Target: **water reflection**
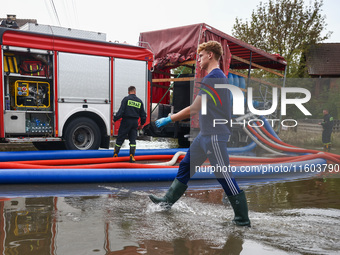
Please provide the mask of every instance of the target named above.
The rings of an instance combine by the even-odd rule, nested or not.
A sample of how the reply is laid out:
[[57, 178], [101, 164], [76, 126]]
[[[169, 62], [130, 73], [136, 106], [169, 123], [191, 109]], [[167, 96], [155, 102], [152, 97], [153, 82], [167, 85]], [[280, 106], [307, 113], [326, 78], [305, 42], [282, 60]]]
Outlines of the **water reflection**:
[[[222, 203], [223, 193], [215, 183], [201, 183], [193, 181], [186, 195], [169, 212], [149, 202], [147, 196], [149, 192], [162, 193], [169, 183], [117, 184], [64, 185], [53, 186], [43, 185], [0, 186], [0, 193], [0, 237], [0, 254], [63, 254], [212, 254], [336, 254], [340, 249], [340, 178], [317, 178], [287, 182], [247, 183], [241, 184], [247, 193], [253, 228], [239, 228], [230, 223], [234, 213], [229, 205]], [[49, 189], [54, 190], [57, 196], [50, 196]]]
[[48, 197], [50, 198], [33, 198], [27, 199], [23, 198], [9, 199], [0, 199], [0, 210], [1, 214], [0, 219], [1, 223], [0, 246], [0, 254], [55, 254], [52, 248], [54, 247], [53, 240], [53, 233], [55, 229], [55, 224], [52, 217], [54, 209], [54, 198]]

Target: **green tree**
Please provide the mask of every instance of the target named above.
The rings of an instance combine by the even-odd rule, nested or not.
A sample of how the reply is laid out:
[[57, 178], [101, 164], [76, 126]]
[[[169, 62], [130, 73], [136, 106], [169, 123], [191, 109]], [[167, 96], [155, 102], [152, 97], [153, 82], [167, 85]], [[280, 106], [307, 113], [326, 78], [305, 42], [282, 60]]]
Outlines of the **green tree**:
[[301, 70], [304, 66], [304, 53], [309, 45], [319, 43], [329, 38], [332, 32], [328, 32], [323, 35], [327, 25], [325, 21], [326, 17], [320, 13], [322, 12], [323, 1], [315, 1], [309, 5], [305, 5], [303, 0], [270, 0], [266, 3], [260, 2], [256, 10], [253, 10], [250, 21], [244, 20], [237, 18], [233, 27], [232, 33], [234, 37], [253, 45], [258, 48], [270, 53], [277, 53], [284, 57], [288, 62], [287, 77], [301, 77]]

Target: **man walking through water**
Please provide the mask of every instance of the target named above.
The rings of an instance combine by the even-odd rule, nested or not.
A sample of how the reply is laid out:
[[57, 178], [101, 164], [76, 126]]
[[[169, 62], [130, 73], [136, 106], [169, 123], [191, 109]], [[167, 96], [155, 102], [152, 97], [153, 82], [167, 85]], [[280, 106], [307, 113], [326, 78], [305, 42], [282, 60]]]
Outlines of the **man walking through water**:
[[[213, 125], [214, 119], [221, 119], [226, 120], [230, 123], [231, 116], [230, 93], [228, 89], [214, 88], [216, 84], [228, 84], [227, 79], [225, 75], [219, 67], [219, 60], [223, 54], [223, 50], [221, 44], [215, 41], [210, 41], [199, 45], [198, 50], [199, 57], [198, 60], [201, 69], [206, 70], [208, 74], [201, 82], [202, 86], [198, 94], [191, 105], [185, 108], [179, 112], [165, 118], [158, 119], [155, 126], [160, 127], [166, 125], [171, 122], [179, 121], [188, 118], [192, 115], [199, 113], [200, 132], [191, 145], [185, 157], [180, 163], [178, 172], [176, 177], [166, 194], [162, 197], [157, 197], [153, 195], [149, 196], [152, 201], [168, 209], [183, 195], [187, 188], [187, 183], [195, 172], [196, 166], [201, 166], [208, 157], [211, 166], [216, 166], [216, 169], [228, 169], [229, 163], [229, 158], [227, 150], [227, 144], [230, 134], [230, 128], [227, 124]], [[231, 176], [231, 172], [225, 171], [216, 172], [215, 170], [214, 174], [226, 193], [234, 211], [235, 216], [233, 221], [236, 225], [243, 226], [250, 226], [250, 221], [248, 215], [248, 209], [246, 197], [244, 191], [241, 191], [235, 179]], [[211, 97], [212, 92], [219, 96], [221, 105], [217, 108], [216, 101]], [[201, 110], [202, 101], [206, 103], [205, 112]]]

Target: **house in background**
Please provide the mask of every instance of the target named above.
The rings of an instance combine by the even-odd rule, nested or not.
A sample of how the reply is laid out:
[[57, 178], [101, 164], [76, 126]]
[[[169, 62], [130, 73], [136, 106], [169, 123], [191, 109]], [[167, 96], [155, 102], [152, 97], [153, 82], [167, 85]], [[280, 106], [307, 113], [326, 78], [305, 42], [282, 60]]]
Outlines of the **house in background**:
[[27, 23], [32, 23], [37, 24], [37, 20], [35, 19], [16, 19], [16, 15], [11, 14], [7, 14], [7, 18], [0, 18], [0, 27], [6, 27], [16, 29], [18, 29]]
[[306, 54], [306, 65], [308, 73], [310, 77], [318, 79], [315, 85], [313, 93], [315, 97], [319, 97], [321, 93], [327, 93], [329, 99], [331, 96], [338, 95], [339, 99], [333, 109], [335, 117], [340, 117], [340, 43], [320, 43], [310, 47]]
[[[320, 43], [310, 47], [306, 55], [306, 63], [308, 74], [313, 78], [340, 78], [340, 43]], [[327, 79], [323, 81], [329, 81], [329, 84], [318, 84], [315, 88], [315, 93], [317, 96], [320, 92], [321, 86], [326, 86], [330, 89], [335, 88], [340, 85], [335, 81], [339, 79]]]

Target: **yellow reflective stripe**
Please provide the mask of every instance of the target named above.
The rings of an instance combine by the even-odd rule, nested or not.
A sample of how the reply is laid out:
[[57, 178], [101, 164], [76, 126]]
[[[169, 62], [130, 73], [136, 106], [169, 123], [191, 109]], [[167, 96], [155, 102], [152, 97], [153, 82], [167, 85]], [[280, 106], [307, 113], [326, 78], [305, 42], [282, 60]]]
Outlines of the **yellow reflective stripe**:
[[14, 72], [17, 73], [20, 71], [18, 69], [16, 57], [13, 57], [14, 65]]
[[11, 56], [8, 56], [8, 66], [9, 72], [14, 73], [13, 61], [12, 60]]
[[4, 70], [5, 72], [9, 72], [8, 64], [7, 61], [8, 63], [7, 57], [8, 56], [4, 56]]
[[127, 105], [132, 107], [141, 108], [141, 103], [136, 101], [130, 100], [129, 99]]
[[18, 73], [18, 69], [17, 62], [15, 55], [6, 53], [4, 55], [4, 71], [7, 72], [14, 73]]

